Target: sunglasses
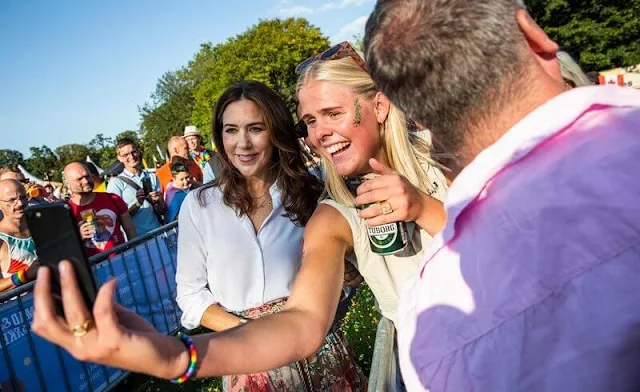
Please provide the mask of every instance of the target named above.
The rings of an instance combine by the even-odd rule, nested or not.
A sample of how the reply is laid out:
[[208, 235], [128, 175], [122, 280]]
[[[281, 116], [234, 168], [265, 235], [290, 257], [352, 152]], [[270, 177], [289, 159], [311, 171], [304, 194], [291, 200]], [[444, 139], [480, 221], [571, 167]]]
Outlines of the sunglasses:
[[317, 61], [335, 60], [347, 57], [351, 57], [359, 67], [368, 73], [364, 59], [361, 57], [348, 41], [344, 41], [321, 53], [310, 57], [298, 64], [295, 69], [295, 73], [299, 75], [305, 71], [308, 66]]

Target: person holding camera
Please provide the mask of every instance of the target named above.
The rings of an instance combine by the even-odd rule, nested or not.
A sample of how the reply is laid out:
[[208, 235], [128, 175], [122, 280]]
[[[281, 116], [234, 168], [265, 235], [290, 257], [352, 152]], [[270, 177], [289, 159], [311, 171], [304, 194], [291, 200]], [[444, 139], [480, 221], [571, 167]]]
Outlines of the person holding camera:
[[143, 235], [161, 226], [165, 205], [162, 195], [158, 177], [153, 173], [141, 168], [141, 153], [135, 141], [125, 137], [116, 146], [117, 159], [124, 164], [124, 169], [121, 174], [111, 179], [107, 187], [107, 192], [120, 196], [127, 204], [129, 213], [132, 217], [137, 235]]

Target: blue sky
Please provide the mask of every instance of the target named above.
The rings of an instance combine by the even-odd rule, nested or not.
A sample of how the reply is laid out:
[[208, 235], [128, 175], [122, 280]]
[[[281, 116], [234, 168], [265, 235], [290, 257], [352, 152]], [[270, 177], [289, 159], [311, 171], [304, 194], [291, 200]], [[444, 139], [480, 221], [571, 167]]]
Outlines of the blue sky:
[[334, 42], [340, 42], [362, 32], [367, 17], [373, 8], [374, 0], [219, 0], [88, 0], [0, 0], [0, 149], [15, 149], [28, 156], [29, 147], [45, 145], [53, 148], [70, 143], [86, 143], [99, 133], [111, 136], [128, 129], [137, 129], [140, 119], [137, 107], [149, 99], [158, 78], [166, 71], [176, 69], [187, 64], [203, 42], [219, 43], [245, 30], [262, 19], [295, 16], [305, 17]]

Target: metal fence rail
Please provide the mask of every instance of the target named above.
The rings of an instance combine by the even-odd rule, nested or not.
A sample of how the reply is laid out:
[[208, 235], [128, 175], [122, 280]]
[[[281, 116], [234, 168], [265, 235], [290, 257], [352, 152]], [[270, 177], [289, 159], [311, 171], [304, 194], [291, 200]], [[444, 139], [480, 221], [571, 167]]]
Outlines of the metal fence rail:
[[[78, 391], [101, 392], [111, 390], [129, 374], [122, 370], [77, 361], [61, 349], [32, 334], [30, 328], [33, 312], [33, 282], [0, 295], [0, 323], [2, 330], [0, 365], [0, 391]], [[174, 222], [89, 259], [98, 286], [114, 277], [118, 280], [117, 302], [142, 316], [163, 334], [174, 334], [179, 330], [180, 311], [175, 301], [176, 291], [177, 222]]]

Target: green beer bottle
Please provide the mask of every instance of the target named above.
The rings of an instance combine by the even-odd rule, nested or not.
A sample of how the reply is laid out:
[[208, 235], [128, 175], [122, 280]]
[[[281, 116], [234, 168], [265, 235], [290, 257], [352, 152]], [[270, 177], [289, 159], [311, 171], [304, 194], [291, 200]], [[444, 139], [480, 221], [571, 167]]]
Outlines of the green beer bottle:
[[[371, 249], [374, 253], [382, 255], [388, 255], [397, 253], [403, 250], [408, 245], [408, 236], [405, 222], [393, 222], [384, 225], [369, 227], [367, 229]], [[376, 174], [372, 173], [360, 176], [350, 176], [344, 178], [345, 184], [353, 196], [356, 197], [356, 189], [366, 180], [376, 177]], [[361, 210], [366, 208], [371, 204], [355, 207]]]

